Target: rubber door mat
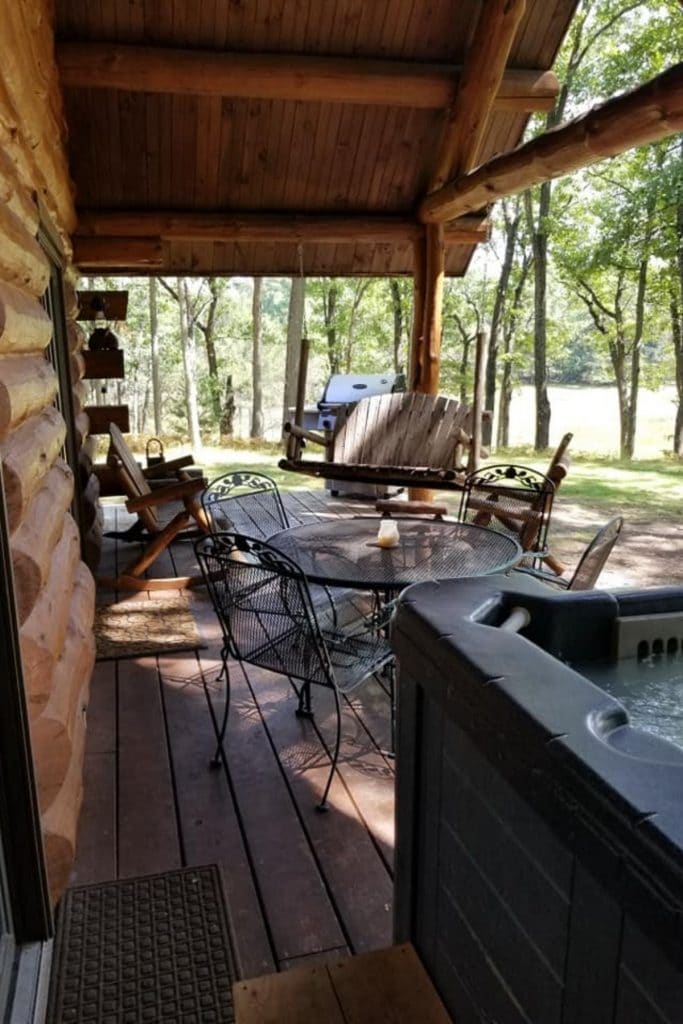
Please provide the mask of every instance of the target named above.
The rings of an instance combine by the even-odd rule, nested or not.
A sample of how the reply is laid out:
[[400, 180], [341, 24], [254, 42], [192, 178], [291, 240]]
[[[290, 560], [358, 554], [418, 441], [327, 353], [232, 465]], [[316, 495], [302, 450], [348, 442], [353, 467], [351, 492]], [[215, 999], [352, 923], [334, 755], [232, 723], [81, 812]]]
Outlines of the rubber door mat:
[[67, 890], [60, 905], [54, 948], [47, 1022], [51, 1024], [220, 1024], [234, 1021], [231, 988], [235, 978], [226, 910], [218, 867], [213, 865]]

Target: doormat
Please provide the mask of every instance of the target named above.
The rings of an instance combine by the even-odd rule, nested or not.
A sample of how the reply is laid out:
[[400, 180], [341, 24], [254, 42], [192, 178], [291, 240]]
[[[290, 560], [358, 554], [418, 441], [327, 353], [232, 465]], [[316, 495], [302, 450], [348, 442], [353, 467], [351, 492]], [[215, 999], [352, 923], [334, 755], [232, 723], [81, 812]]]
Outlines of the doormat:
[[214, 865], [125, 880], [67, 889], [58, 910], [46, 1024], [191, 1024], [227, 1024], [234, 1021], [232, 986], [235, 977], [226, 910], [218, 867]]
[[186, 595], [179, 595], [173, 597], [154, 600], [133, 600], [97, 606], [94, 625], [97, 647], [97, 660], [137, 657], [195, 649], [203, 647]]

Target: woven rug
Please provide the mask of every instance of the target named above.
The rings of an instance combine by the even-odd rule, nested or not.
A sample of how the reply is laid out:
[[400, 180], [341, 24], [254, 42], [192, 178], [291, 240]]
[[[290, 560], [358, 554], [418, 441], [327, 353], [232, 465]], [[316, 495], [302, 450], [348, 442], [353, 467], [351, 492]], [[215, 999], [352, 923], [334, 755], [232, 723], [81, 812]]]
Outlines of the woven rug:
[[129, 601], [97, 606], [94, 627], [97, 644], [97, 660], [105, 660], [166, 653], [203, 647], [186, 595], [181, 595], [163, 599]]
[[115, 882], [67, 889], [58, 912], [46, 1024], [227, 1024], [234, 1021], [231, 987], [235, 977], [224, 898], [218, 868], [214, 865]]

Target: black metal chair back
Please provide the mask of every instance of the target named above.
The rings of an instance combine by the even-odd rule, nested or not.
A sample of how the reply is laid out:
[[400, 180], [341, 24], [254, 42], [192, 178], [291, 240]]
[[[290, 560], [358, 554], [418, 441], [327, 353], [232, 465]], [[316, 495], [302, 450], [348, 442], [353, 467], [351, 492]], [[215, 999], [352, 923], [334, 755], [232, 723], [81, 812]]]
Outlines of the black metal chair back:
[[194, 548], [230, 654], [238, 660], [316, 684], [334, 686], [329, 661], [305, 577], [295, 563], [259, 539], [235, 533], [223, 532], [201, 540]]
[[501, 464], [482, 468], [468, 475], [464, 483], [459, 516], [461, 521], [496, 529], [514, 536], [519, 542], [524, 552], [541, 554], [546, 550], [547, 536], [554, 495], [554, 484], [543, 473], [527, 467]]
[[250, 537], [266, 538], [290, 525], [277, 485], [270, 477], [246, 470], [227, 473], [211, 481], [202, 494], [202, 506], [212, 533], [234, 531]]
[[571, 579], [567, 586], [567, 590], [589, 590], [593, 589], [617, 541], [623, 526], [623, 519], [620, 515], [609, 520], [596, 534], [584, 551]]

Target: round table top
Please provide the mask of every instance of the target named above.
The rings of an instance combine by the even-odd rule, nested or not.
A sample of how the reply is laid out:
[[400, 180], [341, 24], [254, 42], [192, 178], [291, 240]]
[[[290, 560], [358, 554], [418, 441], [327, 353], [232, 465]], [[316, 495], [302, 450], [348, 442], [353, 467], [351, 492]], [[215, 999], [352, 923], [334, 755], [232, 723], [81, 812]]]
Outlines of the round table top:
[[269, 538], [269, 544], [293, 560], [310, 581], [327, 585], [380, 590], [398, 590], [414, 583], [486, 575], [507, 570], [519, 560], [522, 553], [519, 544], [512, 538], [496, 531], [471, 524], [435, 520], [395, 519], [399, 532], [399, 544], [391, 548], [378, 547], [376, 540], [381, 519], [374, 517], [315, 522], [281, 531]]

